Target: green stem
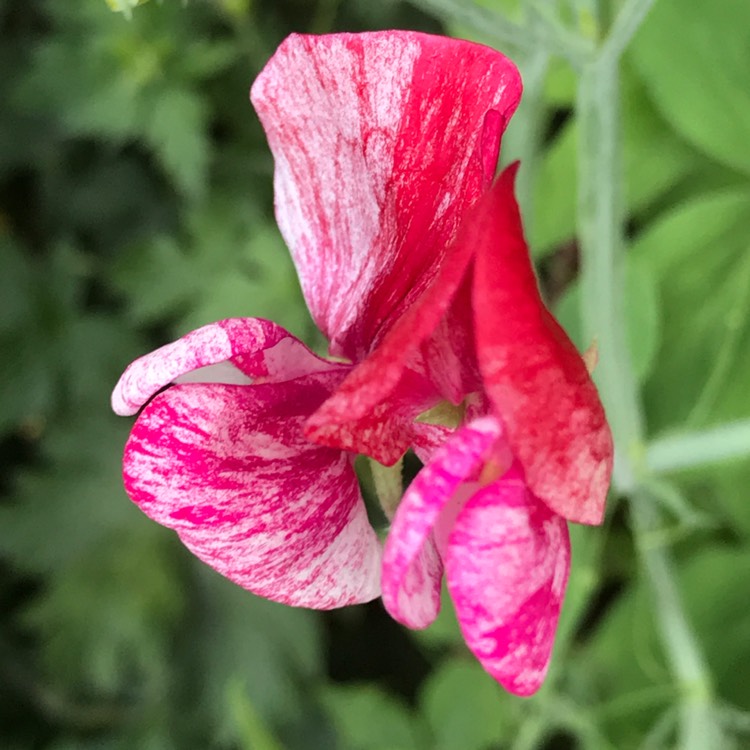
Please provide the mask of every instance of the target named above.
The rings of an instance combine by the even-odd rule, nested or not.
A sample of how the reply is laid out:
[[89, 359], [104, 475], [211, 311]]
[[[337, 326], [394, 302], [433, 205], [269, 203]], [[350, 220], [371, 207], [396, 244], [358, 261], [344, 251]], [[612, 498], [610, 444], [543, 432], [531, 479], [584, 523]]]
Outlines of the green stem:
[[742, 420], [688, 433], [668, 435], [651, 441], [647, 447], [646, 458], [650, 470], [657, 474], [698, 467], [738, 458], [746, 458], [750, 456], [750, 420]]
[[520, 66], [524, 87], [524, 92], [517, 116], [513, 118], [503, 140], [503, 148], [512, 155], [512, 158], [520, 160], [520, 168], [516, 184], [516, 195], [523, 215], [526, 235], [530, 236], [533, 223], [534, 211], [533, 201], [535, 180], [538, 166], [545, 119], [544, 84], [548, 68], [550, 56], [546, 49], [540, 46], [523, 60]]
[[550, 723], [546, 718], [538, 714], [534, 714], [521, 724], [512, 744], [511, 750], [535, 750], [541, 746], [544, 739], [550, 731]]
[[621, 187], [622, 171], [620, 160], [619, 113], [619, 79], [617, 62], [607, 58], [590, 63], [584, 68], [579, 85], [578, 100], [579, 142], [579, 165], [578, 227], [582, 261], [581, 286], [581, 310], [585, 339], [599, 341], [599, 362], [596, 373], [616, 442], [615, 484], [624, 493], [636, 488], [638, 469], [634, 461], [641, 452], [643, 428], [636, 381], [629, 358], [625, 331], [622, 323], [624, 316], [622, 293], [624, 285], [621, 251], [622, 247]]
[[600, 60], [607, 59], [617, 62], [653, 5], [654, 0], [629, 0], [622, 7], [614, 21], [607, 37], [600, 49], [599, 56]]
[[511, 46], [517, 49], [532, 49], [535, 41], [526, 28], [506, 18], [472, 2], [461, 2], [461, 0], [408, 0], [411, 4], [429, 13], [437, 13], [440, 17], [467, 27], [487, 37], [491, 37], [495, 44], [501, 47]]
[[724, 747], [721, 729], [716, 720], [710, 676], [695, 636], [685, 618], [675, 582], [675, 577], [670, 558], [663, 546], [649, 543], [649, 537], [662, 521], [654, 500], [645, 492], [639, 492], [631, 497], [631, 516], [635, 536], [656, 606], [657, 623], [662, 634], [662, 645], [681, 690], [680, 729], [682, 750], [704, 750], [709, 747], [718, 750]]
[[[578, 114], [580, 131], [578, 224], [582, 263], [582, 317], [587, 338], [597, 335], [600, 345], [597, 378], [614, 436], [616, 449], [614, 482], [617, 490], [630, 496], [633, 531], [652, 593], [662, 645], [682, 692], [680, 711], [680, 747], [684, 750], [702, 750], [723, 747], [720, 730], [714, 718], [710, 677], [696, 639], [687, 621], [678, 595], [669, 554], [665, 547], [646, 544], [650, 534], [661, 525], [658, 510], [642, 488], [646, 472], [643, 423], [639, 393], [626, 345], [622, 296], [624, 288], [622, 226], [620, 190], [622, 175], [620, 160], [618, 62], [616, 51], [623, 48], [625, 37], [633, 32], [633, 22], [622, 23], [621, 39], [583, 69], [578, 96]], [[622, 13], [642, 9], [648, 4], [643, 0], [627, 3]]]

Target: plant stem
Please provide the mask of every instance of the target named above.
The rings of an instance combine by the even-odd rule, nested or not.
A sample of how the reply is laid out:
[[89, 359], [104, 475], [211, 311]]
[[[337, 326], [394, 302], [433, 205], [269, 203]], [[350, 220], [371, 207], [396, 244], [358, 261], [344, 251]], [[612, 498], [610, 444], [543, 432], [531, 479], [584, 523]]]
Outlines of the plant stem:
[[465, 26], [487, 37], [491, 37], [495, 44], [500, 48], [508, 46], [518, 49], [530, 49], [534, 46], [534, 41], [526, 28], [501, 15], [493, 13], [489, 10], [472, 2], [463, 2], [459, 0], [408, 0], [411, 4], [429, 13], [437, 13], [446, 20]]
[[707, 465], [737, 458], [747, 458], [750, 454], [750, 420], [742, 420], [688, 433], [678, 433], [658, 438], [650, 442], [647, 448], [646, 459], [649, 469], [654, 473], [664, 473]]
[[[626, 345], [622, 296], [624, 288], [622, 226], [620, 190], [622, 175], [620, 160], [618, 68], [617, 50], [623, 49], [635, 27], [633, 21], [623, 22], [620, 36], [610, 48], [605, 42], [602, 54], [584, 67], [579, 85], [578, 110], [580, 140], [578, 225], [582, 260], [581, 283], [581, 311], [587, 338], [597, 337], [600, 345], [597, 378], [614, 436], [616, 449], [614, 481], [616, 489], [630, 497], [633, 531], [652, 592], [657, 622], [664, 650], [683, 695], [680, 710], [680, 749], [687, 750], [721, 749], [724, 745], [713, 709], [710, 677], [696, 639], [687, 621], [678, 595], [668, 551], [662, 546], [648, 545], [649, 535], [661, 525], [658, 511], [642, 486], [646, 471], [643, 422], [638, 389]], [[616, 29], [624, 12], [643, 18], [649, 0], [636, 0], [627, 4], [614, 24]]]
[[654, 0], [629, 0], [622, 7], [615, 19], [607, 37], [600, 49], [599, 59], [608, 59], [617, 62], [653, 5]]
[[599, 345], [599, 362], [596, 374], [616, 442], [615, 483], [622, 492], [630, 492], [637, 486], [637, 470], [633, 458], [641, 454], [643, 428], [636, 381], [629, 358], [625, 331], [622, 293], [624, 286], [622, 247], [621, 187], [622, 171], [620, 160], [618, 62], [606, 58], [589, 63], [582, 72], [578, 95], [579, 145], [579, 165], [578, 227], [582, 261], [581, 284], [581, 314], [586, 340], [598, 339]]

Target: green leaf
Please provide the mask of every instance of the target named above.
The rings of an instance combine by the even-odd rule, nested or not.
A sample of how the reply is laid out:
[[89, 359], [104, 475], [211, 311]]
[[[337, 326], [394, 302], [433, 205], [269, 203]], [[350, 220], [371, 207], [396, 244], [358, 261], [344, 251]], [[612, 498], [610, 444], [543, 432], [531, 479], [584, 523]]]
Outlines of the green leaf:
[[19, 473], [16, 479], [15, 506], [0, 506], [0, 553], [11, 559], [18, 568], [34, 573], [50, 574], [74, 564], [91, 549], [97, 548], [103, 538], [110, 538], [123, 529], [144, 529], [149, 525], [127, 497], [122, 486], [121, 469], [122, 450], [129, 428], [128, 422], [109, 413], [108, 403], [102, 402], [93, 406], [81, 403], [78, 413], [63, 420], [42, 427], [43, 443], [41, 447], [42, 468], [29, 469]]
[[513, 736], [515, 725], [510, 708], [508, 696], [503, 693], [495, 681], [474, 661], [453, 659], [443, 662], [423, 686], [420, 702], [425, 716], [431, 729], [434, 740], [430, 747], [436, 750], [481, 750], [499, 745], [500, 741]]
[[228, 687], [228, 699], [232, 708], [239, 731], [243, 740], [244, 750], [284, 750], [274, 736], [264, 724], [260, 716], [248, 697], [241, 683], [237, 682]]
[[70, 692], [87, 691], [114, 695], [128, 689], [132, 694], [139, 690], [151, 693], [163, 689], [167, 679], [170, 627], [175, 624], [182, 605], [181, 592], [175, 586], [174, 558], [164, 544], [165, 538], [156, 526], [146, 527], [145, 522], [136, 533], [125, 533], [121, 530], [109, 537], [105, 536], [47, 579], [47, 588], [25, 612], [24, 621], [32, 626], [44, 644], [43, 655], [48, 672], [56, 683], [62, 683]]
[[717, 0], [709, 6], [680, 0], [659, 0], [636, 35], [629, 54], [642, 76], [656, 105], [666, 120], [682, 135], [706, 153], [728, 166], [750, 172], [750, 86], [750, 4], [731, 0]]
[[192, 216], [189, 234], [181, 243], [171, 236], [163, 236], [129, 249], [113, 270], [113, 282], [128, 295], [132, 319], [140, 324], [176, 317], [180, 333], [226, 317], [261, 317], [273, 320], [299, 336], [307, 339], [312, 328], [289, 252], [284, 245], [277, 229], [246, 215], [237, 215], [234, 208], [216, 203]]
[[238, 741], [243, 738], [243, 725], [237, 721], [237, 706], [227, 698], [239, 689], [264, 723], [290, 724], [300, 699], [300, 682], [316, 679], [322, 671], [322, 645], [318, 617], [311, 611], [288, 607], [259, 598], [224, 578], [201, 562], [193, 559], [194, 580], [191, 588], [194, 607], [190, 623], [190, 639], [183, 645], [194, 659], [193, 670], [183, 677], [188, 681], [189, 700], [200, 704], [203, 710], [191, 718], [198, 731], [207, 728], [198, 726], [209, 720], [208, 734], [213, 740]]
[[324, 704], [330, 714], [346, 748], [353, 750], [416, 750], [424, 745], [417, 719], [395, 698], [373, 686], [367, 685], [332, 687], [325, 690], [323, 694]]
[[723, 419], [735, 419], [750, 412], [745, 384], [750, 378], [750, 191], [724, 191], [698, 198], [677, 208], [650, 226], [637, 240], [632, 249], [633, 255], [650, 270], [651, 277], [658, 283], [662, 312], [662, 336], [656, 366], [645, 389], [651, 428], [657, 431], [679, 424], [683, 428]]
[[205, 192], [207, 176], [209, 149], [205, 106], [202, 99], [189, 90], [168, 88], [157, 92], [153, 98], [145, 133], [168, 174], [173, 178], [177, 186], [190, 198], [200, 197]]
[[193, 305], [190, 314], [180, 321], [180, 329], [188, 330], [210, 321], [233, 316], [249, 316], [266, 318], [275, 321], [287, 329], [303, 337], [313, 327], [301, 293], [294, 265], [276, 227], [261, 225], [249, 239], [239, 239], [226, 266], [217, 269], [216, 275], [209, 281], [210, 277], [202, 284], [199, 298]]

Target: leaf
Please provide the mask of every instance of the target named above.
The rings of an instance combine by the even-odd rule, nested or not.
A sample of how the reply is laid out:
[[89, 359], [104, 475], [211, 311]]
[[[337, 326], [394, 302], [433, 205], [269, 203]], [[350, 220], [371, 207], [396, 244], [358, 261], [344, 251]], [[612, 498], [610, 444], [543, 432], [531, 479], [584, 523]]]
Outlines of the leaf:
[[152, 98], [150, 112], [146, 125], [145, 134], [167, 172], [188, 198], [200, 198], [206, 188], [209, 152], [205, 104], [197, 94], [182, 88], [160, 89]]
[[243, 747], [247, 750], [283, 750], [274, 736], [264, 724], [240, 683], [236, 683], [228, 688], [228, 697], [239, 731], [243, 740]]
[[431, 749], [437, 750], [481, 750], [499, 745], [500, 741], [511, 737], [514, 732], [514, 724], [508, 696], [503, 694], [495, 681], [474, 661], [453, 659], [443, 662], [429, 678], [422, 690], [420, 702], [434, 739]]
[[721, 191], [694, 199], [663, 216], [639, 236], [632, 249], [633, 255], [646, 267], [659, 286], [662, 311], [662, 334], [657, 366], [651, 374], [645, 392], [651, 428], [658, 432], [679, 424], [682, 428], [700, 426], [712, 421], [736, 418], [750, 412], [745, 384], [750, 378], [750, 191]]
[[0, 335], [12, 331], [25, 323], [32, 315], [33, 308], [30, 297], [33, 272], [28, 261], [8, 233], [4, 233], [0, 223], [0, 267], [2, 271], [0, 275]]
[[395, 698], [373, 686], [364, 684], [355, 686], [330, 687], [323, 692], [323, 702], [334, 722], [343, 743], [348, 750], [415, 750], [425, 747], [416, 718]]
[[188, 680], [189, 701], [200, 704], [203, 709], [190, 719], [196, 724], [195, 731], [206, 732], [212, 740], [239, 741], [243, 739], [243, 727], [237, 720], [236, 706], [227, 698], [233, 691], [242, 690], [245, 698], [265, 724], [289, 725], [300, 701], [299, 684], [318, 677], [322, 671], [322, 645], [318, 618], [314, 612], [285, 606], [259, 598], [225, 579], [197, 560], [193, 560], [194, 578], [192, 588], [193, 608], [189, 639], [183, 645], [194, 659], [193, 670], [182, 678]]
[[666, 120], [683, 136], [707, 154], [728, 166], [750, 172], [750, 142], [747, 136], [750, 126], [750, 5], [732, 0], [717, 0], [711, 4], [709, 13], [700, 3], [686, 3], [681, 0], [660, 0], [646, 18], [631, 46], [629, 54], [640, 73], [656, 105]]
[[183, 332], [226, 317], [261, 317], [273, 320], [301, 337], [307, 337], [312, 328], [289, 252], [284, 245], [277, 229], [245, 215], [237, 216], [233, 209], [216, 202], [193, 216], [188, 236], [180, 243], [170, 236], [163, 236], [134, 247], [124, 254], [112, 273], [114, 282], [129, 297], [131, 318], [138, 323], [148, 323], [173, 317], [178, 319], [178, 329]]
[[120, 531], [109, 537], [105, 536], [47, 579], [46, 590], [25, 610], [24, 619], [43, 642], [43, 658], [48, 671], [54, 681], [73, 693], [91, 691], [98, 694], [115, 695], [123, 692], [149, 694], [164, 690], [168, 672], [168, 647], [171, 633], [182, 605], [181, 592], [175, 586], [174, 558], [164, 544], [165, 536], [155, 527], [146, 530], [145, 524], [134, 533]]
[[79, 412], [60, 421], [46, 426], [41, 453], [43, 467], [20, 472], [16, 479], [15, 506], [0, 506], [0, 552], [22, 570], [37, 574], [51, 574], [72, 564], [98, 545], [103, 538], [110, 538], [123, 529], [143, 529], [149, 525], [125, 495], [121, 477], [121, 450], [129, 429], [127, 422], [110, 414], [107, 403], [101, 403], [96, 409], [81, 407]]
[[202, 325], [207, 321], [236, 316], [260, 317], [273, 320], [292, 332], [303, 337], [312, 327], [291, 257], [276, 227], [261, 227], [243, 244], [241, 238], [234, 248], [234, 256], [225, 267], [221, 268], [211, 283], [202, 286], [199, 303], [193, 305], [191, 313], [181, 320], [180, 328], [187, 330]]

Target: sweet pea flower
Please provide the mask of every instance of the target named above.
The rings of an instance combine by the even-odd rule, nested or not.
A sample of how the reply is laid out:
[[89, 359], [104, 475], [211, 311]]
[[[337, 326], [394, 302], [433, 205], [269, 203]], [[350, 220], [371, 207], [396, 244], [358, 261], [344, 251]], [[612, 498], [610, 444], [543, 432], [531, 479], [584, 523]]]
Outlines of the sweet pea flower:
[[[197, 330], [132, 363], [117, 384], [111, 401], [117, 414], [139, 415], [124, 450], [124, 479], [127, 493], [149, 517], [176, 531], [185, 545], [200, 559], [253, 593], [287, 604], [325, 609], [370, 600], [380, 595], [381, 545], [369, 524], [353, 467], [356, 452], [392, 463], [411, 445], [428, 458], [451, 430], [416, 419], [443, 401], [458, 404], [481, 387], [473, 331], [467, 286], [450, 273], [454, 244], [467, 215], [493, 180], [502, 130], [519, 102], [521, 83], [515, 66], [501, 54], [482, 45], [411, 32], [388, 32], [288, 37], [253, 84], [251, 95], [275, 159], [276, 218], [293, 256], [308, 307], [330, 344], [331, 360], [318, 357], [287, 331], [269, 321], [251, 318], [220, 321]], [[379, 351], [392, 330], [403, 331], [403, 319], [440, 279], [442, 298], [432, 303], [431, 317], [420, 322], [418, 342], [378, 383], [372, 409], [358, 405], [354, 423], [339, 412], [330, 426], [314, 416], [324, 404], [336, 404], [337, 390]]]
[[[487, 671], [513, 693], [526, 696], [538, 688], [546, 674], [570, 565], [567, 522], [600, 523], [612, 467], [612, 441], [601, 404], [582, 358], [541, 301], [513, 192], [514, 166], [493, 182], [502, 132], [520, 97], [520, 80], [513, 64], [499, 53], [480, 45], [416, 33], [393, 32], [289, 37], [253, 84], [252, 96], [275, 158], [276, 217], [294, 258], [306, 300], [335, 360], [320, 358], [278, 325], [259, 319], [228, 320], [207, 326], [131, 364], [113, 394], [114, 409], [123, 415], [141, 411], [125, 450], [124, 481], [131, 497], [150, 517], [174, 529], [196, 555], [232, 580], [261, 596], [294, 605], [327, 608], [371, 600], [381, 593], [388, 612], [410, 628], [426, 627], [439, 612], [441, 580], [445, 577], [466, 642]], [[353, 467], [356, 453], [393, 466], [410, 447], [426, 462], [395, 511], [381, 566], [380, 546], [366, 516]]]

